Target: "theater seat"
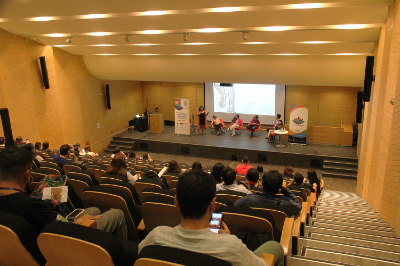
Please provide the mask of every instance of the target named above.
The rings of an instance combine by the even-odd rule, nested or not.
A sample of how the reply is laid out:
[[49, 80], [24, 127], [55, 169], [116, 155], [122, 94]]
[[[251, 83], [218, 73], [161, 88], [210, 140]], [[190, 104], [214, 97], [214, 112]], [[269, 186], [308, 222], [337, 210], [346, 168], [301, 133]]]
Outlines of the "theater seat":
[[139, 254], [134, 266], [176, 266], [180, 265], [193, 266], [202, 266], [206, 265], [219, 266], [227, 266], [232, 265], [227, 262], [209, 255], [170, 247], [160, 246], [154, 245], [150, 245], [143, 248]]
[[140, 195], [140, 198], [141, 202], [144, 202], [147, 197], [150, 196], [160, 196], [167, 197], [173, 199], [176, 193], [175, 191], [168, 189], [163, 189], [157, 188], [149, 187], [144, 189]]
[[117, 265], [125, 266], [132, 265], [129, 261], [119, 240], [111, 234], [95, 229], [71, 223], [55, 222], [51, 222], [44, 228], [37, 241], [39, 246], [47, 261], [47, 266], [80, 265], [112, 266]]
[[228, 190], [221, 190], [216, 192], [216, 196], [220, 198], [224, 198], [229, 200], [233, 203], [237, 200], [242, 198], [243, 197], [247, 195], [245, 193]]
[[26, 220], [19, 216], [10, 213], [0, 212], [0, 234], [1, 238], [0, 245], [0, 265], [19, 265], [30, 266], [45, 265], [46, 261], [39, 249], [37, 242], [37, 237], [33, 231], [33, 230]]

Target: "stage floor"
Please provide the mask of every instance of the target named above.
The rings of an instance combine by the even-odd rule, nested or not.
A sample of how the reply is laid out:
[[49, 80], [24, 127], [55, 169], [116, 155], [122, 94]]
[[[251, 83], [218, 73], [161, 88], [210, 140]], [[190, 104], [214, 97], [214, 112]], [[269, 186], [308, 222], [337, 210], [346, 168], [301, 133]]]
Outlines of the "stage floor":
[[[317, 157], [338, 157], [342, 159], [348, 158], [357, 159], [357, 147], [348, 147], [328, 145], [308, 144], [304, 146], [298, 145], [293, 145], [283, 142], [288, 146], [285, 148], [279, 148], [275, 145], [267, 142], [265, 138], [267, 135], [267, 131], [259, 131], [261, 136], [250, 138], [247, 130], [243, 129], [241, 130], [241, 135], [231, 136], [231, 131], [227, 130], [219, 136], [211, 134], [211, 128], [207, 128], [204, 135], [195, 136], [193, 134], [189, 136], [185, 135], [175, 135], [175, 126], [165, 126], [165, 130], [161, 133], [151, 134], [147, 134], [147, 131], [143, 132], [134, 131], [134, 132], [127, 131], [114, 136], [117, 137], [127, 138], [144, 142], [159, 142], [159, 145], [167, 144], [174, 144], [174, 143], [185, 146], [203, 146], [204, 148], [209, 147], [235, 149], [273, 153], [287, 154], [299, 154]], [[167, 151], [162, 151], [160, 147], [157, 149], [159, 152], [172, 153]], [[206, 154], [202, 157], [214, 157]], [[136, 149], [140, 150], [139, 145]], [[238, 157], [239, 161], [242, 158]]]

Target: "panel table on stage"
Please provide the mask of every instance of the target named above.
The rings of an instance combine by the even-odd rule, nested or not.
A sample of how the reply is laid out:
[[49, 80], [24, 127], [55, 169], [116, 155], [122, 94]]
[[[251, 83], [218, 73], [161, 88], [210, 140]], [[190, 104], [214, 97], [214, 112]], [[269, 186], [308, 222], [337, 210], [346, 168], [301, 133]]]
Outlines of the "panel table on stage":
[[145, 117], [141, 117], [137, 118], [135, 117], [134, 119], [129, 121], [129, 126], [135, 126], [135, 127], [139, 132], [143, 132], [147, 130], [148, 130], [148, 119]]
[[164, 129], [164, 123], [163, 114], [151, 114], [150, 117], [150, 131], [153, 133], [161, 133]]

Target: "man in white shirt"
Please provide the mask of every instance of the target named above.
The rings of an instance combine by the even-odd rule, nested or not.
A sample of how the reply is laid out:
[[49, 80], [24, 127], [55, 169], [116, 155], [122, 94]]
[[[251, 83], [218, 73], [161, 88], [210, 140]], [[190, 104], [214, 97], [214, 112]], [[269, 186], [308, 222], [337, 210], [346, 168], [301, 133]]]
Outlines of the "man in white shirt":
[[224, 190], [228, 190], [245, 193], [246, 194], [252, 194], [246, 187], [242, 186], [238, 186], [236, 182], [236, 173], [232, 168], [228, 167], [227, 167], [222, 170], [221, 177], [223, 183], [219, 184], [216, 185], [216, 190], [219, 191]]
[[255, 266], [259, 265], [264, 266], [268, 265], [260, 257], [262, 253], [267, 253], [275, 255], [275, 265], [284, 265], [284, 259], [283, 250], [279, 243], [272, 241], [266, 242], [253, 252], [248, 249], [237, 236], [231, 235], [227, 225], [223, 222], [218, 234], [212, 232], [208, 227], [211, 216], [215, 209], [216, 193], [215, 181], [211, 175], [200, 171], [190, 171], [185, 173], [179, 178], [175, 200], [175, 205], [180, 211], [182, 216], [181, 220], [181, 224], [175, 227], [160, 226], [151, 231], [149, 235], [139, 244], [139, 253], [146, 245], [157, 245], [173, 247], [210, 255], [219, 258], [228, 262], [234, 266], [246, 266], [250, 265]]

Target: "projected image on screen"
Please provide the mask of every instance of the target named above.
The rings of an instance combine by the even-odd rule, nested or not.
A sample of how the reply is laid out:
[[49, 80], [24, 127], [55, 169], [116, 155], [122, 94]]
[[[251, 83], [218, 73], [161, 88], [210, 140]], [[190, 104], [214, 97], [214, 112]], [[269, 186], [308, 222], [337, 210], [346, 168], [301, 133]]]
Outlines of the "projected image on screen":
[[275, 85], [245, 84], [235, 84], [213, 83], [214, 103], [214, 112], [231, 113], [252, 114], [275, 116]]

